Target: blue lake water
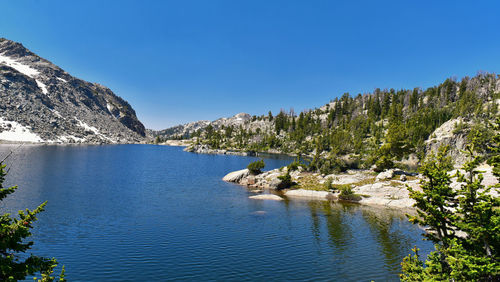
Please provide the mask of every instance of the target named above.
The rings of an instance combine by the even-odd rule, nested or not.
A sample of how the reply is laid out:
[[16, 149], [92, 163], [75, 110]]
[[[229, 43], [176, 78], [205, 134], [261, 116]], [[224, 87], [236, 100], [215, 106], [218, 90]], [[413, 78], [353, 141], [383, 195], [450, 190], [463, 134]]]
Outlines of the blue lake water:
[[[35, 225], [33, 253], [56, 258], [65, 265], [68, 281], [205, 281], [209, 280], [250, 281], [272, 280], [277, 281], [306, 280], [313, 281], [379, 281], [398, 280], [401, 259], [417, 244], [426, 254], [433, 246], [421, 240], [421, 230], [410, 224], [401, 212], [365, 206], [316, 201], [287, 200], [279, 202], [248, 199], [253, 194], [244, 187], [223, 182], [221, 178], [229, 172], [241, 169], [257, 158], [236, 156], [204, 155], [183, 152], [182, 148], [150, 145], [111, 145], [107, 146], [22, 146], [7, 162], [11, 169], [6, 183], [19, 185], [19, 189], [0, 205], [1, 212], [35, 207], [47, 199], [48, 205]], [[287, 157], [265, 158], [267, 170], [287, 165], [291, 159]], [[0, 157], [17, 146], [0, 145]]]

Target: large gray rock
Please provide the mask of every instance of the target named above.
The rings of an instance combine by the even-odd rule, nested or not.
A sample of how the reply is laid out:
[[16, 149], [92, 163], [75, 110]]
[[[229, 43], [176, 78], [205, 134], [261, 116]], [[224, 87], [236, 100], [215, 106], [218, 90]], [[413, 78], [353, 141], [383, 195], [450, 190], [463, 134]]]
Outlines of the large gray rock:
[[270, 189], [276, 189], [276, 190], [278, 189], [281, 182], [282, 181], [277, 178], [273, 178], [267, 183], [269, 183], [268, 186]]
[[235, 171], [230, 173], [223, 177], [223, 181], [230, 182], [238, 182], [249, 175], [249, 170], [247, 169], [242, 169], [244, 170]]
[[460, 167], [467, 159], [465, 154], [462, 153], [468, 143], [467, 138], [468, 132], [466, 131], [460, 132], [455, 130], [457, 125], [461, 124], [465, 124], [470, 126], [470, 122], [467, 121], [462, 118], [455, 118], [457, 119], [452, 119], [444, 123], [434, 131], [431, 135], [428, 140], [425, 141], [427, 153], [437, 153], [441, 146], [448, 146], [449, 150], [448, 154], [452, 159], [456, 167]]
[[376, 178], [376, 181], [382, 181], [386, 180], [391, 179], [394, 177], [394, 171], [393, 169], [389, 169], [389, 170], [384, 171], [378, 174]]

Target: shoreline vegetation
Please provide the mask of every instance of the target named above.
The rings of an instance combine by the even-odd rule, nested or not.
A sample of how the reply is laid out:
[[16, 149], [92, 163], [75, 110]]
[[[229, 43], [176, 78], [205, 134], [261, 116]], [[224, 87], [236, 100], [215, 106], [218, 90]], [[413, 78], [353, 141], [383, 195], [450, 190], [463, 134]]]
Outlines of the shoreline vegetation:
[[[325, 174], [307, 171], [301, 166], [289, 171], [289, 166], [263, 172], [256, 175], [251, 174], [248, 168], [231, 172], [223, 177], [224, 181], [247, 187], [250, 193], [255, 193], [249, 198], [268, 200], [283, 200], [283, 196], [289, 199], [299, 199], [322, 200], [352, 202], [365, 205], [378, 206], [394, 209], [409, 210], [415, 210], [413, 205], [417, 202], [410, 198], [410, 193], [407, 188], [408, 187], [417, 191], [422, 191], [420, 184], [424, 178], [419, 172], [411, 172], [396, 168], [388, 169], [378, 173], [372, 169], [350, 169], [344, 172]], [[185, 147], [184, 151], [203, 154], [237, 155], [244, 156], [258, 156], [264, 154], [273, 154], [273, 152], [258, 152], [218, 149], [212, 149], [205, 145], [191, 145], [193, 140], [168, 140], [160, 145]], [[477, 169], [483, 172], [483, 186], [493, 186], [499, 183], [493, 172], [493, 167], [484, 162]], [[294, 184], [290, 187], [284, 188], [278, 187], [281, 182], [279, 178], [289, 173]], [[454, 189], [459, 189], [460, 183], [457, 177], [453, 177], [451, 185]], [[448, 172], [450, 176], [455, 176], [457, 172], [465, 173], [462, 169], [456, 168]], [[347, 196], [341, 194], [344, 189], [350, 190]], [[492, 190], [492, 195], [498, 197], [498, 191]], [[297, 156], [294, 154], [283, 154], [290, 156]], [[278, 152], [274, 154], [282, 154]]]
[[[289, 172], [289, 167], [271, 170], [253, 176], [248, 169], [244, 169], [228, 173], [222, 180], [247, 187], [249, 191], [258, 195], [274, 194], [291, 198], [353, 202], [365, 205], [382, 206], [389, 208], [406, 210], [414, 208], [415, 201], [410, 196], [409, 187], [417, 191], [422, 191], [420, 184], [424, 178], [421, 174], [408, 172], [398, 169], [391, 169], [379, 173], [369, 170], [349, 170], [344, 173], [325, 175], [305, 171], [301, 168]], [[483, 164], [478, 169], [483, 172], [482, 185], [489, 186], [499, 184], [493, 173], [493, 168], [487, 164]], [[279, 188], [281, 181], [279, 177], [289, 174], [293, 183], [292, 187]], [[456, 177], [453, 177], [451, 185], [454, 189], [458, 189], [461, 184]], [[456, 169], [449, 172], [450, 176], [454, 176], [459, 170], [463, 174], [464, 170]], [[493, 196], [498, 197], [498, 193], [492, 189]], [[259, 199], [267, 199], [263, 196]]]
[[[296, 157], [296, 161], [287, 167], [261, 173], [251, 173], [245, 169], [227, 174], [224, 180], [248, 187], [253, 193], [264, 195], [272, 193], [289, 198], [296, 197], [346, 201], [397, 208], [414, 208], [415, 200], [411, 198], [409, 190], [422, 191], [421, 184], [426, 181], [420, 170], [424, 161], [444, 147], [448, 148], [447, 154], [453, 160], [454, 170], [450, 171], [452, 189], [459, 189], [462, 182], [454, 175], [458, 172], [464, 173], [462, 166], [470, 160], [465, 152], [468, 144], [475, 143], [475, 149], [480, 158], [480, 170], [484, 172], [483, 185], [490, 186], [499, 184], [493, 174], [494, 169], [485, 162], [495, 153], [491, 149], [494, 144], [493, 138], [500, 130], [494, 125], [499, 113], [500, 99], [500, 75], [480, 72], [476, 76], [460, 79], [448, 79], [436, 86], [425, 89], [377, 89], [373, 92], [351, 96], [348, 92], [322, 107], [311, 110], [304, 110], [297, 115], [293, 109], [281, 111], [276, 115], [251, 116], [243, 113], [211, 122], [201, 121], [183, 125], [156, 133], [155, 144], [185, 146], [185, 151], [195, 153], [252, 156], [273, 153]], [[492, 196], [498, 197], [497, 190], [491, 189]]]

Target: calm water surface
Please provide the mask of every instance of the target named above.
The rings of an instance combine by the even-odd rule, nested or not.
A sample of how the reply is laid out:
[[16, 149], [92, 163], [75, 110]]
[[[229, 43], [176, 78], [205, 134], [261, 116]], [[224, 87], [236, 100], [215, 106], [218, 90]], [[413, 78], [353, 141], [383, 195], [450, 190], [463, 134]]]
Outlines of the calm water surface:
[[[252, 194], [246, 188], [220, 181], [226, 173], [243, 168], [256, 158], [249, 157], [204, 155], [183, 152], [182, 148], [150, 145], [118, 145], [114, 146], [23, 146], [7, 161], [11, 168], [7, 183], [19, 185], [19, 190], [1, 204], [0, 211], [16, 211], [27, 207], [32, 208], [48, 199], [47, 210], [40, 215], [34, 233], [35, 244], [32, 253], [56, 258], [66, 266], [69, 281], [149, 281], [188, 280], [197, 281], [216, 280], [289, 281], [293, 280], [362, 281], [378, 281], [397, 280], [402, 258], [417, 244], [425, 253], [431, 249], [430, 243], [422, 242], [419, 229], [409, 224], [403, 214], [389, 210], [363, 206], [314, 201], [287, 200], [280, 202], [247, 199]], [[266, 169], [280, 167], [291, 162], [287, 157], [266, 158]], [[1, 156], [16, 146], [1, 145]]]

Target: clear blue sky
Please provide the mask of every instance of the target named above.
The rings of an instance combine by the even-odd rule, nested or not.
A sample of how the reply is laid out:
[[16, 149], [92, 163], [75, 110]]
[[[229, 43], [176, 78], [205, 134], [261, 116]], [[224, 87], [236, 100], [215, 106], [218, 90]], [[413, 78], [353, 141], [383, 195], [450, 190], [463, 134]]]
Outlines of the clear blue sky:
[[23, 1], [1, 1], [0, 36], [19, 42], [77, 77], [108, 86], [118, 95], [129, 101], [147, 128], [161, 129], [180, 123], [203, 119], [210, 120], [243, 112], [259, 115], [293, 107], [296, 112], [320, 106], [345, 92], [353, 94], [370, 92], [375, 88], [407, 88], [432, 86], [449, 77], [473, 76], [479, 71], [500, 72], [500, 1], [290, 1], [255, 0], [249, 1], [150, 1], [54, 1], [27, 0]]

